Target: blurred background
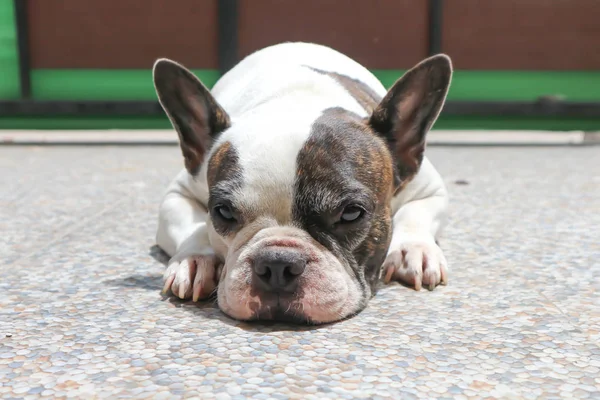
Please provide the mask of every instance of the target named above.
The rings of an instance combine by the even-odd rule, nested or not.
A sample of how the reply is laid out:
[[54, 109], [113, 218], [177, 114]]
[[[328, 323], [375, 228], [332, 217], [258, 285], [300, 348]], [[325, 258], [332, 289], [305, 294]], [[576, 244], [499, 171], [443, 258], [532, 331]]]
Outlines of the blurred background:
[[456, 70], [448, 101], [436, 129], [506, 129], [599, 131], [600, 127], [600, 0], [221, 0], [0, 0], [0, 129], [165, 129], [171, 127], [157, 103], [151, 80], [151, 68], [156, 57], [169, 57], [191, 68], [208, 87], [244, 56], [262, 47], [285, 41], [307, 41], [328, 45], [352, 57], [370, 69], [388, 87], [406, 70], [429, 55], [444, 52], [452, 57]]

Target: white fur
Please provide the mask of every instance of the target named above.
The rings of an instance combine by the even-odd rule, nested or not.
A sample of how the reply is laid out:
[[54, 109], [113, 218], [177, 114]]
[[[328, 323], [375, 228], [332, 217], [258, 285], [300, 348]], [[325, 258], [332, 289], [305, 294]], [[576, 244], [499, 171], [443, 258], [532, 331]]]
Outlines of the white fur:
[[[213, 148], [218, 148], [220, 143], [231, 142], [237, 151], [243, 172], [243, 198], [246, 205], [280, 226], [291, 223], [292, 191], [296, 165], [296, 157], [310, 133], [312, 123], [329, 107], [342, 107], [364, 117], [367, 112], [334, 80], [307, 67], [339, 73], [361, 81], [383, 96], [387, 92], [380, 82], [366, 69], [346, 56], [326, 47], [308, 43], [287, 43], [266, 48], [249, 56], [221, 78], [211, 92], [232, 119], [231, 128], [222, 134]], [[447, 195], [442, 179], [426, 157], [420, 171], [392, 202], [394, 217], [394, 233], [385, 267], [395, 271], [393, 276], [402, 279], [398, 272], [406, 268], [428, 284], [437, 279], [436, 284], [441, 280], [443, 268], [441, 251], [434, 241], [440, 230], [447, 203]], [[169, 187], [160, 209], [157, 242], [173, 259], [172, 265], [180, 265], [184, 259], [197, 255], [208, 256], [215, 253], [224, 260], [231, 245], [214, 233], [207, 214], [208, 192], [206, 173], [208, 154], [197, 178], [192, 177], [185, 169], [181, 171]], [[243, 318], [248, 317], [248, 309], [231, 304], [219, 287], [219, 302], [230, 308], [227, 312], [234, 317]], [[311, 313], [323, 322], [335, 316], [314, 308]], [[418, 261], [424, 256], [430, 262], [428, 275], [423, 277], [422, 266]], [[404, 261], [401, 256], [408, 246], [412, 258]], [[226, 265], [222, 276], [232, 273], [233, 268]], [[177, 273], [177, 268], [168, 267], [173, 275]]]

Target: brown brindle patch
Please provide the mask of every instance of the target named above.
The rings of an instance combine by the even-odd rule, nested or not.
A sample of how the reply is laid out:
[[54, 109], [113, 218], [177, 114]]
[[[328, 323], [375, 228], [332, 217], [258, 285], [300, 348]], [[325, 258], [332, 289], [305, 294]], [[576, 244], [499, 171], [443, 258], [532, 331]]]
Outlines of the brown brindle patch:
[[[391, 213], [390, 204], [393, 193], [394, 171], [392, 158], [386, 144], [368, 125], [366, 120], [342, 108], [333, 108], [325, 111], [313, 124], [311, 135], [298, 155], [296, 180], [293, 213], [294, 219], [318, 241], [346, 265], [350, 274], [356, 278], [365, 293], [374, 293], [380, 268], [384, 260], [391, 237]], [[344, 207], [350, 204], [357, 204], [366, 209], [364, 217], [353, 223], [341, 223], [337, 220]]]
[[241, 174], [241, 168], [238, 162], [238, 156], [236, 150], [229, 141], [222, 144], [215, 150], [208, 163], [207, 176], [207, 182], [209, 187], [214, 186], [216, 182], [226, 180], [229, 178], [237, 177], [237, 175]]
[[218, 233], [222, 236], [227, 236], [239, 230], [243, 226], [241, 215], [234, 215], [238, 218], [233, 222], [226, 222], [215, 213], [214, 207], [220, 204], [225, 204], [235, 213], [235, 202], [233, 198], [234, 193], [242, 187], [242, 168], [239, 163], [239, 158], [235, 147], [229, 142], [225, 142], [216, 149], [209, 160], [207, 167], [207, 181], [209, 188], [209, 209], [213, 226]]
[[364, 263], [365, 272], [365, 276], [367, 283], [371, 288], [372, 296], [376, 291], [379, 278], [379, 272], [387, 254], [392, 235], [392, 229], [391, 231], [392, 221], [391, 210], [389, 206], [387, 207], [382, 207], [383, 209], [379, 214], [373, 217], [371, 228], [368, 235], [368, 240], [365, 240], [355, 253], [359, 265]]
[[363, 108], [370, 114], [372, 113], [382, 99], [383, 98], [370, 87], [363, 82], [338, 73], [319, 70], [311, 67], [312, 70], [321, 74], [326, 75], [336, 80], [359, 104]]
[[[377, 192], [385, 192], [386, 187], [393, 178], [392, 158], [384, 141], [367, 125], [366, 120], [351, 112], [340, 108], [331, 108], [324, 111], [322, 115], [313, 124], [311, 135], [299, 153], [297, 165], [297, 175], [325, 174], [329, 180], [335, 180], [335, 175], [329, 174], [328, 167], [338, 171], [342, 164], [348, 168], [339, 172], [348, 173], [366, 186]], [[300, 162], [309, 157], [312, 163]], [[315, 179], [314, 176], [305, 179]]]

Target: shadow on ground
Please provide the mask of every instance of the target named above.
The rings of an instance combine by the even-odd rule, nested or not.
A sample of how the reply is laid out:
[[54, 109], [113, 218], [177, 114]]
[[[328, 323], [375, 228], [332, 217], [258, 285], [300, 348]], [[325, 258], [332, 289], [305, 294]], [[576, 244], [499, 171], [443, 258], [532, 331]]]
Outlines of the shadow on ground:
[[[175, 296], [170, 292], [166, 294], [162, 293], [163, 283], [163, 279], [162, 275], [149, 275], [135, 274], [128, 277], [103, 281], [104, 284], [111, 286], [137, 288], [160, 293], [163, 301], [167, 301], [173, 306], [194, 314], [201, 318], [206, 318], [220, 321], [228, 325], [233, 326], [247, 331], [266, 332], [301, 331], [307, 331], [329, 326], [330, 324], [316, 326], [312, 325], [289, 324], [276, 322], [260, 321], [238, 321], [226, 315], [219, 309], [216, 296], [213, 296], [207, 300], [196, 302], [189, 300], [181, 300]], [[159, 247], [155, 245], [150, 248], [149, 253], [156, 261], [166, 266], [169, 260], [169, 256]]]

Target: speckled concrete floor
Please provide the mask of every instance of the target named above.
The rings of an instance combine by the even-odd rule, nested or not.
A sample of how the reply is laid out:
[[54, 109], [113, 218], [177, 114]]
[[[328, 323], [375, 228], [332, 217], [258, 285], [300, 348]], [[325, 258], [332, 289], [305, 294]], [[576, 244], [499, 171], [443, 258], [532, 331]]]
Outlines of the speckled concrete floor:
[[335, 398], [599, 398], [600, 384], [600, 147], [576, 148], [430, 148], [429, 155], [447, 180], [452, 196], [451, 223], [441, 244], [452, 267], [449, 286], [432, 291], [415, 292], [397, 285], [384, 288], [361, 315], [341, 323], [318, 328], [244, 324], [228, 319], [212, 304], [194, 305], [160, 297], [162, 266], [151, 254], [157, 206], [163, 189], [181, 165], [177, 147], [0, 147], [0, 398], [74, 397], [79, 398], [139, 397], [144, 398]]

